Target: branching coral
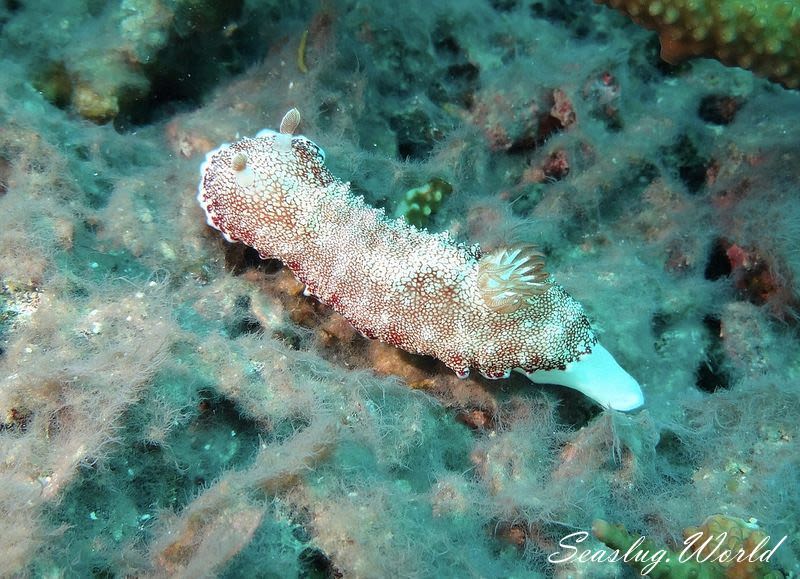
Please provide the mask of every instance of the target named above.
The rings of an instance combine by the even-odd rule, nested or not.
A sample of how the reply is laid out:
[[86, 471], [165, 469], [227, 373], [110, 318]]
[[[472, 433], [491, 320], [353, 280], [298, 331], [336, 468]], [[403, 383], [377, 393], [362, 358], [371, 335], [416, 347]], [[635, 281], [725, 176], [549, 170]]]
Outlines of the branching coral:
[[673, 64], [693, 56], [701, 56], [714, 58], [725, 64], [745, 68], [789, 88], [800, 87], [800, 9], [796, 2], [781, 0], [729, 0], [722, 2], [711, 0], [595, 0], [627, 13], [635, 22], [658, 32], [661, 45], [661, 57]]

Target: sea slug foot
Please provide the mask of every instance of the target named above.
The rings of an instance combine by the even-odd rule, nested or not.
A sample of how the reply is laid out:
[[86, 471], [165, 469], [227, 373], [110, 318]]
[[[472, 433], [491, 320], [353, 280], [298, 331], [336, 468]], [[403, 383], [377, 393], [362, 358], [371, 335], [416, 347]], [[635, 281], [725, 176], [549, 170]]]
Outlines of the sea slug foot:
[[591, 353], [581, 356], [578, 360], [568, 363], [564, 370], [542, 370], [524, 374], [534, 382], [542, 384], [557, 384], [578, 390], [604, 407], [620, 411], [632, 411], [644, 405], [644, 397], [640, 386], [637, 381], [620, 366], [609, 352], [597, 342], [592, 348]]

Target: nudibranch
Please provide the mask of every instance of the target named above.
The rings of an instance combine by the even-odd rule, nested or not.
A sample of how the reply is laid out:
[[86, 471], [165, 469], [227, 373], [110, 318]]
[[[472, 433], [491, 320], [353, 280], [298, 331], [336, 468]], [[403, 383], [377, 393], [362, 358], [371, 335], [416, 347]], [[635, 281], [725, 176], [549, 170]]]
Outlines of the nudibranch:
[[324, 151], [305, 136], [294, 134], [300, 116], [294, 108], [284, 117], [279, 131], [264, 129], [253, 138], [245, 138], [209, 152], [202, 166], [198, 200], [206, 213], [208, 224], [220, 231], [229, 242], [242, 242], [256, 249], [262, 258], [279, 258], [306, 287], [306, 291], [344, 316], [361, 333], [411, 352], [436, 357], [463, 378], [474, 368], [490, 379], [507, 378], [512, 370], [521, 371], [536, 383], [556, 384], [574, 388], [605, 407], [628, 412], [644, 404], [640, 386], [598, 342], [581, 307], [544, 269], [544, 256], [531, 246], [508, 247], [486, 252], [477, 245], [458, 243], [447, 233], [431, 233], [408, 224], [402, 218], [389, 219], [382, 209], [372, 208], [326, 168]]

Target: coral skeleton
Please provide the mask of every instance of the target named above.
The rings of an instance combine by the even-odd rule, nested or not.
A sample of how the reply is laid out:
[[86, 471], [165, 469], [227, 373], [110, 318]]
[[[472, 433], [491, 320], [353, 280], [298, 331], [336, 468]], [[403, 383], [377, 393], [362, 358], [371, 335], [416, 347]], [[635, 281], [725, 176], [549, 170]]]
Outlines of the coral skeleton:
[[639, 385], [598, 342], [580, 304], [545, 272], [542, 254], [530, 247], [502, 248], [486, 253], [477, 245], [458, 244], [446, 233], [433, 234], [417, 228], [400, 219], [390, 220], [381, 209], [372, 208], [326, 169], [324, 151], [304, 136], [292, 134], [300, 120], [295, 109], [286, 114], [279, 133], [265, 128], [255, 136], [211, 150], [202, 166], [198, 198], [210, 225], [222, 232], [228, 241], [240, 241], [256, 249], [262, 258], [277, 258], [284, 262], [306, 287], [306, 292], [335, 309], [363, 334], [414, 353], [435, 356], [463, 378], [474, 368], [490, 379], [505, 378], [518, 369], [536, 383], [558, 384], [576, 389], [605, 407], [628, 412], [643, 405], [643, 395]]

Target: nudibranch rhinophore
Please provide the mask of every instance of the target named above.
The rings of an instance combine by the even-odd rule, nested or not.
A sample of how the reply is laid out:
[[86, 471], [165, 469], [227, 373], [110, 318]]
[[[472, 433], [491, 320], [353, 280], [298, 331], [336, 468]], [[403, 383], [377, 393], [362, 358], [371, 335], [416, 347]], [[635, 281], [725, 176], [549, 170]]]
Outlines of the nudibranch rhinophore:
[[361, 333], [411, 352], [437, 357], [463, 378], [474, 368], [490, 379], [507, 378], [512, 369], [525, 373], [533, 382], [561, 385], [576, 389], [608, 409], [630, 411], [644, 404], [640, 386], [598, 342], [580, 305], [545, 271], [543, 255], [530, 246], [507, 247], [484, 253], [479, 246], [455, 242], [447, 232], [434, 234], [416, 228], [401, 219], [388, 219], [383, 210], [371, 207], [326, 169], [324, 151], [305, 136], [294, 135], [300, 116], [294, 108], [284, 117], [279, 131], [266, 130], [209, 152], [202, 166], [198, 198], [210, 224], [232, 242], [242, 242], [256, 249], [262, 258], [276, 258], [285, 263], [306, 287], [306, 292], [339, 312]]

